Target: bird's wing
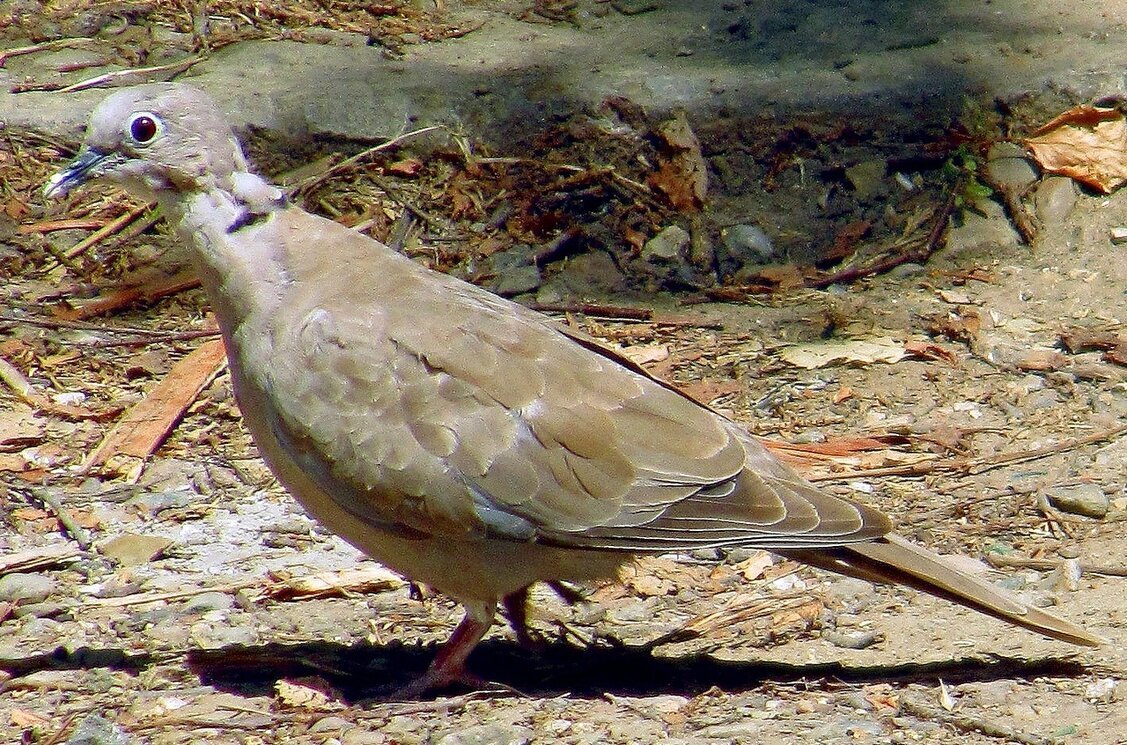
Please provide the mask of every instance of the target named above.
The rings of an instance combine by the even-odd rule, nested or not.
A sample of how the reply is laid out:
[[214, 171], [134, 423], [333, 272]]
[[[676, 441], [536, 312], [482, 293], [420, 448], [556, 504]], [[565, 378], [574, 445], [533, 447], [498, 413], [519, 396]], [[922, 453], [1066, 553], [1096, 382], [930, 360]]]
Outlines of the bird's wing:
[[[609, 350], [568, 337], [547, 318], [466, 283], [427, 270], [342, 227], [293, 209], [281, 213], [284, 240], [289, 283], [283, 311], [246, 330], [244, 337], [274, 339], [263, 374], [283, 437], [348, 510], [374, 521], [395, 521], [430, 534], [479, 534], [581, 547], [647, 550], [730, 544], [790, 547], [830, 545], [872, 538], [891, 529], [880, 513], [825, 495], [799, 478], [731, 422], [636, 369]], [[308, 246], [333, 247], [319, 258]]]

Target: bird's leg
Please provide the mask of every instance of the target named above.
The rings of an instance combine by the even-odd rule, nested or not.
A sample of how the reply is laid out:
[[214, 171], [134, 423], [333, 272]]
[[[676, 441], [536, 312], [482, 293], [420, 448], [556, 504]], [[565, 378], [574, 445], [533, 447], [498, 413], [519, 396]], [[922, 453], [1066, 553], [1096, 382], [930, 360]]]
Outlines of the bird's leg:
[[528, 626], [527, 602], [530, 588], [527, 586], [502, 598], [503, 611], [513, 630], [519, 645], [524, 649], [535, 652], [542, 651], [545, 646], [545, 640], [538, 634], [533, 634]]
[[[527, 650], [535, 652], [542, 652], [548, 644], [541, 634], [532, 632], [528, 624], [527, 604], [530, 585], [502, 598], [503, 611], [513, 630], [517, 640], [521, 647]], [[546, 581], [547, 585], [568, 604], [572, 605], [585, 599], [582, 593], [569, 586], [557, 581]]]
[[465, 603], [466, 614], [422, 676], [396, 691], [393, 698], [416, 698], [426, 693], [458, 684], [474, 688], [488, 687], [488, 682], [466, 670], [465, 664], [468, 657], [490, 628], [494, 620], [495, 602], [484, 603]]

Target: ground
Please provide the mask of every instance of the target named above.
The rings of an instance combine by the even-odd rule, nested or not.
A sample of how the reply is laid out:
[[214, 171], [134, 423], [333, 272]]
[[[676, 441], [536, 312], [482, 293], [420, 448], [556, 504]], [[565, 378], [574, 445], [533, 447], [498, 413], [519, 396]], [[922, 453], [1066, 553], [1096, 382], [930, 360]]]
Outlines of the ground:
[[[0, 742], [62, 742], [104, 728], [81, 742], [364, 743], [676, 742], [681, 743], [1127, 742], [1123, 586], [1127, 499], [1122, 489], [1127, 380], [1120, 336], [1125, 266], [1112, 233], [1127, 225], [1127, 196], [1080, 190], [1067, 180], [1037, 174], [1024, 159], [991, 157], [990, 142], [1025, 133], [1079, 97], [1053, 84], [994, 102], [977, 83], [942, 117], [935, 102], [865, 119], [828, 103], [804, 114], [742, 115], [688, 108], [711, 183], [701, 209], [655, 174], [670, 152], [660, 133], [673, 114], [593, 105], [530, 123], [517, 153], [472, 132], [427, 148], [367, 154], [363, 169], [325, 170], [362, 147], [316, 133], [302, 139], [260, 127], [248, 137], [256, 164], [271, 174], [287, 174], [303, 204], [403, 246], [418, 259], [558, 312], [749, 428], [822, 486], [890, 513], [901, 532], [1109, 639], [1100, 649], [1075, 649], [907, 590], [870, 586], [747, 551], [643, 558], [620, 582], [581, 588], [588, 599], [570, 606], [546, 588], [535, 591], [532, 624], [545, 646], [528, 651], [500, 624], [470, 661], [497, 689], [401, 702], [387, 696], [421, 670], [461, 615], [457, 606], [388, 574], [305, 517], [258, 460], [218, 363], [194, 350], [210, 342], [206, 300], [184, 274], [183, 252], [142, 206], [104, 189], [49, 208], [36, 189], [69, 152], [67, 131], [9, 127], [0, 157], [4, 178], [3, 315], [0, 319], [0, 475], [7, 490], [0, 529]], [[949, 32], [919, 9], [879, 43], [834, 36], [833, 16], [731, 4], [713, 10], [747, 15], [723, 29], [761, 62], [814, 68], [790, 53], [804, 37], [825, 41], [824, 68], [863, 82], [884, 53], [891, 68], [941, 47], [981, 76], [998, 47], [991, 14]], [[1014, 70], [1106, 71], [1116, 8], [1047, 3], [1009, 19], [1014, 40], [1001, 55]], [[648, 24], [641, 3], [453, 3], [462, 30], [496, 12], [539, 35], [601, 33], [595, 21]], [[100, 443], [137, 409], [174, 428], [152, 456], [129, 451], [149, 435], [141, 425], [110, 448]], [[672, 224], [703, 240], [681, 263], [652, 260], [644, 243]], [[730, 254], [725, 229], [760, 226], [775, 247], [765, 266]], [[396, 55], [472, 42], [476, 31], [424, 44], [416, 26], [378, 37]], [[1025, 203], [1041, 225], [1031, 242], [1021, 242], [1000, 191], [1028, 184]], [[9, 46], [89, 33], [57, 20], [39, 36], [8, 31]], [[672, 55], [709, 34], [667, 33]], [[880, 7], [841, 6], [863, 20], [880, 17]], [[996, 187], [991, 196], [967, 186], [971, 175]], [[138, 25], [165, 23], [142, 9]], [[553, 241], [573, 228], [582, 240]], [[318, 574], [320, 589], [297, 583]]]

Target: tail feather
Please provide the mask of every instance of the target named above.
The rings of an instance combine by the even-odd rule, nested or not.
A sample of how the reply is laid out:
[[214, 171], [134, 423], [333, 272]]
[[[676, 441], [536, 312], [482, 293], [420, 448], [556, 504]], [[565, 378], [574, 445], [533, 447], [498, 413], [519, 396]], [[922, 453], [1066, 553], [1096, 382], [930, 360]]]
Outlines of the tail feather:
[[783, 556], [839, 573], [873, 582], [906, 585], [1053, 638], [1079, 645], [1100, 646], [1105, 640], [1068, 621], [1025, 603], [1010, 594], [952, 566], [940, 556], [914, 544], [895, 534], [889, 534], [880, 539], [831, 549], [777, 551]]

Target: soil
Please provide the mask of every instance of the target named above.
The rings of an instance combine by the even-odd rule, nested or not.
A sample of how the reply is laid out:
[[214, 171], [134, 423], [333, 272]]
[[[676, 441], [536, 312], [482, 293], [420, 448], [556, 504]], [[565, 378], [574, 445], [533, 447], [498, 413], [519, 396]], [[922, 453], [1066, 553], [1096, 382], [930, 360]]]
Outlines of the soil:
[[[748, 427], [825, 488], [873, 504], [893, 516], [900, 532], [961, 562], [1110, 640], [1099, 649], [1074, 649], [905, 589], [873, 586], [746, 551], [646, 557], [619, 582], [580, 588], [587, 598], [573, 605], [538, 587], [531, 617], [544, 646], [528, 651], [501, 622], [471, 659], [471, 668], [496, 687], [402, 702], [388, 696], [422, 670], [461, 616], [457, 605], [391, 577], [305, 516], [259, 462], [222, 373], [206, 384], [156, 453], [87, 472], [81, 465], [129, 406], [145, 400], [200, 341], [182, 333], [209, 329], [206, 298], [192, 289], [120, 305], [122, 287], [165, 282], [183, 266], [182, 252], [158, 224], [104, 239], [85, 253], [64, 256], [92, 227], [46, 231], [44, 221], [85, 217], [100, 225], [137, 207], [117, 192], [96, 190], [48, 213], [36, 189], [66, 156], [67, 147], [32, 131], [9, 132], [0, 156], [5, 185], [0, 359], [14, 367], [0, 390], [1, 567], [18, 552], [59, 552], [30, 569], [0, 575], [0, 741], [128, 743], [818, 743], [1127, 743], [1124, 577], [1127, 378], [1122, 352], [1124, 249], [1111, 235], [1127, 224], [1127, 196], [1094, 194], [1039, 174], [1022, 201], [1042, 222], [1033, 242], [1022, 243], [1000, 199], [966, 190], [968, 171], [986, 168], [991, 143], [1025, 132], [1077, 98], [1056, 86], [997, 105], [974, 101], [940, 120], [928, 106], [909, 110], [900, 122], [846, 116], [841, 108], [758, 117], [690, 114], [712, 180], [705, 208], [696, 215], [593, 176], [580, 191], [541, 168], [485, 164], [475, 173], [452, 146], [395, 152], [301, 194], [304, 204], [392, 241], [407, 202], [428, 215], [407, 232], [406, 251], [488, 286], [502, 270], [489, 256], [542, 245], [572, 226], [599, 240], [546, 261], [541, 282], [518, 299], [555, 305], [591, 303], [646, 310], [635, 320], [591, 312], [566, 316]], [[654, 134], [664, 117], [646, 114], [615, 135], [585, 111], [531, 127], [519, 155], [535, 163], [613, 165], [631, 181], [643, 184], [660, 149]], [[640, 245], [672, 223], [701, 234], [718, 251], [733, 224], [761, 225], [779, 250], [770, 266], [723, 261], [682, 274], [641, 264]], [[1045, 2], [1015, 37], [1041, 39], [1011, 47], [1012, 62], [1095, 68], [1100, 39], [1082, 35], [1072, 6]], [[523, 23], [582, 30], [595, 10], [644, 24], [643, 3], [481, 3], [457, 4], [458, 13], [531, 13]], [[746, 46], [778, 63], [803, 35], [832, 34], [832, 13], [771, 11]], [[315, 141], [297, 149], [261, 132], [251, 149], [263, 169], [278, 174], [355, 144]], [[895, 256], [906, 234], [917, 248], [934, 236], [929, 219], [951, 224], [927, 250], [885, 272], [805, 290], [801, 282]], [[524, 223], [487, 227], [502, 190], [490, 180], [557, 200], [548, 220], [536, 199], [513, 207]], [[1077, 40], [1069, 55], [1044, 51], [1061, 17]], [[290, 590], [286, 581], [324, 573], [330, 588], [319, 594]], [[874, 50], [842, 43], [829, 62], [858, 54], [869, 65]], [[1037, 566], [990, 568], [986, 560], [1042, 559]], [[918, 24], [896, 49], [912, 49], [929, 27]], [[73, 313], [110, 299], [108, 317]], [[620, 249], [630, 230], [642, 235], [633, 252]], [[860, 188], [864, 162], [883, 167]], [[969, 43], [953, 59], [984, 54]], [[513, 156], [495, 143], [486, 155]]]

